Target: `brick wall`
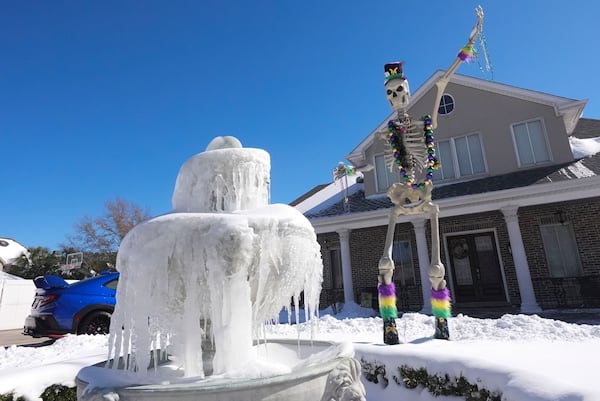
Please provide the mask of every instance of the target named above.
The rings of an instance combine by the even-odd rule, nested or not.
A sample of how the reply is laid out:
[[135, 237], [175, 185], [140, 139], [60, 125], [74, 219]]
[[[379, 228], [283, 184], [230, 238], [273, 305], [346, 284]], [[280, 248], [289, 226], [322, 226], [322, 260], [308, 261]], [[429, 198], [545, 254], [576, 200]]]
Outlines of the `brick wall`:
[[320, 296], [320, 309], [324, 309], [333, 303], [343, 301], [343, 295], [341, 300], [337, 300], [337, 293], [333, 288], [330, 253], [329, 251], [333, 249], [339, 249], [339, 235], [336, 233], [326, 233], [317, 235], [317, 239], [321, 247], [321, 251], [323, 264], [323, 277], [322, 290]]
[[[581, 307], [600, 307], [600, 197], [586, 199], [520, 208], [519, 213], [519, 221], [532, 279], [538, 302], [542, 308]], [[548, 269], [539, 225], [543, 221], [550, 221], [560, 219], [558, 211], [562, 211], [562, 217], [566, 223], [572, 225], [574, 232], [583, 273], [582, 277], [558, 278], [551, 277]]]

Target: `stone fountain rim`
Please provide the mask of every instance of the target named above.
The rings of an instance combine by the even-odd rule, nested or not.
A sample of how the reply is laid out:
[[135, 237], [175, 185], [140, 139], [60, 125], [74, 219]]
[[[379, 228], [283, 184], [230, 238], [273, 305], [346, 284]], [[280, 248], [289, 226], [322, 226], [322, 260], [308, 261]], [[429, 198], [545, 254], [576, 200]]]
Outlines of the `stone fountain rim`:
[[[126, 385], [118, 388], [118, 392], [123, 394], [144, 393], [177, 392], [181, 393], [196, 392], [200, 390], [206, 393], [217, 393], [225, 390], [230, 391], [237, 391], [278, 384], [282, 383], [301, 382], [320, 376], [327, 374], [342, 361], [348, 358], [352, 358], [354, 355], [340, 355], [317, 364], [303, 366], [301, 371], [293, 371], [289, 373], [274, 376], [258, 378], [230, 378], [217, 379], [204, 381], [155, 384]], [[329, 347], [341, 344], [334, 341], [314, 340], [270, 339], [265, 342], [292, 345], [328, 345]], [[75, 380], [77, 388], [89, 386], [88, 382], [80, 378], [78, 373]], [[103, 368], [107, 361], [103, 361], [90, 366], [95, 367]], [[260, 341], [261, 345], [265, 343]]]

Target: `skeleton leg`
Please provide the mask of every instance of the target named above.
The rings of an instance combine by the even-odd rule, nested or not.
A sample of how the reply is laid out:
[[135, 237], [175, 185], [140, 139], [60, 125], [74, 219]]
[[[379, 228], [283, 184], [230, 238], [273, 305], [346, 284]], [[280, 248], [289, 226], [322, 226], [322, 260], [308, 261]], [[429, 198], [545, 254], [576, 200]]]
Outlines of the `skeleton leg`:
[[449, 333], [447, 320], [451, 315], [450, 295], [446, 285], [444, 264], [441, 264], [439, 238], [439, 207], [429, 201], [427, 209], [431, 213], [430, 217], [432, 236], [432, 251], [431, 262], [428, 274], [431, 285], [431, 298], [432, 310], [435, 320], [435, 333], [434, 337], [440, 339], [449, 339]]
[[446, 282], [444, 278], [445, 272], [444, 266], [441, 262], [439, 240], [439, 207], [431, 202], [429, 202], [426, 209], [430, 213], [430, 217], [432, 241], [431, 262], [428, 274], [433, 289], [438, 290], [443, 290], [446, 286]]
[[380, 284], [389, 284], [392, 282], [392, 278], [394, 269], [394, 263], [392, 259], [392, 248], [393, 238], [395, 230], [396, 219], [397, 217], [395, 209], [393, 209], [390, 213], [385, 245], [383, 254], [379, 261], [378, 267], [379, 271], [378, 282]]
[[378, 296], [380, 315], [383, 320], [384, 326], [384, 343], [390, 345], [398, 344], [399, 342], [395, 320], [398, 316], [396, 302], [395, 285], [393, 281], [394, 264], [392, 258], [392, 246], [396, 220], [396, 207], [390, 213], [385, 245], [383, 254], [379, 261], [378, 290]]

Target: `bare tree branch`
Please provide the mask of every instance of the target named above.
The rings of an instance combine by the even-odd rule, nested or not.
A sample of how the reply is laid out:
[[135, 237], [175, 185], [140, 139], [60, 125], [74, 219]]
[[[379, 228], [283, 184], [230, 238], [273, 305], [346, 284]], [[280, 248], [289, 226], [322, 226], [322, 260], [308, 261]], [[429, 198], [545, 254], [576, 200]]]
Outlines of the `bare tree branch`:
[[121, 241], [130, 230], [137, 225], [151, 218], [150, 212], [146, 209], [117, 197], [116, 199], [107, 201], [105, 205], [105, 211], [103, 215], [99, 217], [93, 218], [89, 216], [84, 216], [79, 222], [75, 224], [75, 234], [67, 239], [70, 245], [85, 252], [100, 253], [113, 253], [117, 251]]

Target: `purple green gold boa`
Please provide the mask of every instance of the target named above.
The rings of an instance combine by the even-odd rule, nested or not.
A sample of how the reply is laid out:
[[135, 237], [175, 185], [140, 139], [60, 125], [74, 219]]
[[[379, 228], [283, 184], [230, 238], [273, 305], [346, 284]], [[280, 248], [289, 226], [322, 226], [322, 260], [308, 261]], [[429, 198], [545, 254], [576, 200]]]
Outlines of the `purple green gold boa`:
[[475, 52], [472, 44], [470, 43], [461, 48], [457, 56], [460, 59], [467, 62], [472, 61], [475, 57]]
[[438, 291], [432, 288], [431, 291], [431, 302], [433, 315], [438, 318], [447, 318], [451, 317], [451, 312], [450, 299], [449, 292], [447, 288]]
[[385, 320], [388, 319], [394, 319], [398, 317], [397, 309], [396, 304], [396, 299], [395, 286], [393, 282], [389, 284], [379, 284], [378, 286], [379, 306], [381, 318]]

